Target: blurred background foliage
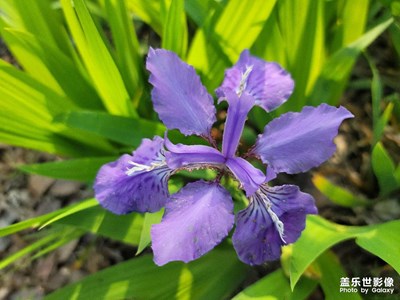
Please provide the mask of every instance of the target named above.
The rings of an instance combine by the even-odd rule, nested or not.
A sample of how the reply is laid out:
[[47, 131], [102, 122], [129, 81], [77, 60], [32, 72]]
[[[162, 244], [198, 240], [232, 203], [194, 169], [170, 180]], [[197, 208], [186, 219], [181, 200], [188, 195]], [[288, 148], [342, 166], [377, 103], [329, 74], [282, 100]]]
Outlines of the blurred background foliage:
[[[269, 114], [256, 107], [251, 111], [243, 137], [242, 148], [253, 144], [257, 136], [271, 119], [287, 111], [299, 111], [305, 105], [346, 105], [357, 118], [344, 124], [338, 142], [338, 154], [328, 164], [308, 175], [293, 176], [288, 179], [312, 191], [321, 207], [321, 216], [308, 217], [307, 227], [299, 241], [285, 248], [280, 264], [251, 268], [238, 261], [229, 240], [202, 258], [190, 264], [172, 263], [160, 268], [155, 266], [149, 252], [105, 269], [47, 295], [47, 299], [222, 299], [303, 299], [325, 295], [329, 299], [362, 299], [359, 294], [339, 294], [339, 278], [359, 273], [341, 257], [340, 243], [353, 239], [358, 246], [376, 256], [376, 260], [398, 278], [400, 247], [399, 195], [400, 183], [399, 147], [400, 1], [392, 0], [248, 0], [59, 0], [1, 0], [0, 5], [0, 37], [13, 56], [10, 60], [0, 60], [0, 142], [7, 144], [50, 153], [62, 158], [56, 161], [18, 166], [24, 172], [91, 184], [100, 166], [137, 147], [142, 139], [164, 134], [165, 128], [153, 111], [144, 63], [149, 47], [162, 47], [173, 51], [194, 67], [211, 93], [222, 81], [225, 69], [234, 64], [243, 49], [250, 49], [251, 53], [266, 60], [278, 62], [291, 73], [296, 83], [294, 93], [284, 106]], [[95, 199], [86, 199], [52, 212], [1, 228], [0, 238], [30, 228], [31, 243], [24, 248], [0, 260], [0, 268], [8, 268], [25, 255], [34, 260], [88, 233], [110, 238], [136, 247], [138, 255], [150, 244], [150, 226], [161, 219], [161, 213], [115, 216], [100, 208]], [[177, 191], [189, 177], [213, 178], [213, 174], [201, 172], [194, 174], [181, 174], [171, 181], [170, 191]], [[213, 132], [217, 139], [221, 136], [221, 126], [226, 108], [222, 103], [218, 108], [219, 118]], [[226, 183], [239, 206], [245, 196], [235, 191], [234, 181]], [[173, 141], [189, 143], [196, 138], [185, 138], [176, 132], [170, 132]], [[331, 208], [327, 211], [322, 207], [328, 200]]]

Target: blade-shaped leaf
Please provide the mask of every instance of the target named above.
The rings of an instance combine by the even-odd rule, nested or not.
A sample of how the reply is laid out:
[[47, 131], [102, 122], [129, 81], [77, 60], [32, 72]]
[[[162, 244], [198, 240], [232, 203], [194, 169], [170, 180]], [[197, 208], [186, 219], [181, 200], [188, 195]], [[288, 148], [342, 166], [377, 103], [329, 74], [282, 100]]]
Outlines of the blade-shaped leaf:
[[[79, 230], [68, 228], [59, 228], [56, 230], [51, 230], [45, 234], [45, 236], [14, 253], [10, 255], [4, 259], [0, 261], [0, 269], [4, 268], [18, 260], [27, 255], [34, 256], [30, 259], [34, 259], [67, 243], [81, 236], [83, 232]], [[34, 255], [32, 254], [37, 253]]]
[[138, 247], [136, 254], [137, 255], [141, 253], [150, 243], [151, 241], [151, 237], [150, 233], [152, 225], [160, 222], [162, 218], [164, 211], [163, 209], [158, 212], [154, 213], [145, 213], [144, 218], [142, 230]]
[[108, 111], [114, 114], [128, 116], [135, 116], [137, 115], [133, 108], [120, 73], [115, 64], [115, 63], [95, 25], [83, 0], [62, 0], [61, 3], [65, 17], [71, 31], [72, 35], [90, 75], [90, 76]]
[[188, 40], [188, 32], [184, 7], [184, 0], [175, 0], [171, 2], [167, 15], [165, 22], [163, 34], [162, 44], [162, 48], [173, 51], [177, 54], [182, 58], [186, 57], [187, 46]]
[[71, 205], [53, 212], [43, 215], [14, 224], [8, 226], [0, 229], [0, 238], [29, 228], [37, 228], [41, 226], [50, 220], [53, 219], [62, 214], [71, 213], [75, 213], [79, 211], [88, 209], [99, 204], [95, 199], [88, 199]]
[[63, 52], [49, 44], [39, 36], [35, 36], [28, 33], [9, 29], [2, 31], [2, 36], [9, 46], [11, 50], [25, 70], [40, 82], [59, 94], [67, 96], [76, 106], [88, 109], [93, 109], [100, 110], [104, 108], [99, 97], [85, 76], [82, 75], [72, 59], [65, 55]]
[[133, 23], [128, 15], [125, 1], [115, 0], [106, 0], [104, 9], [109, 23], [112, 34], [116, 52], [116, 62], [121, 73], [122, 78], [129, 94], [132, 99], [139, 99], [142, 94], [144, 82], [143, 65], [143, 61], [140, 53], [139, 44]]
[[282, 268], [264, 277], [242, 291], [233, 298], [233, 300], [255, 300], [262, 299], [266, 300], [283, 299], [293, 300], [302, 299], [307, 299], [316, 287], [318, 282], [304, 277], [299, 282], [294, 291], [291, 291], [289, 281], [282, 270]]
[[95, 206], [86, 210], [62, 215], [55, 217], [42, 226], [53, 224], [60, 224], [67, 225], [82, 229], [98, 235], [100, 235], [132, 245], [137, 246], [139, 243], [143, 225], [143, 216], [137, 213], [133, 213], [125, 215], [115, 215], [99, 206]]
[[334, 184], [327, 179], [321, 175], [317, 174], [313, 176], [312, 180], [314, 184], [322, 194], [326, 196], [329, 199], [336, 204], [346, 207], [351, 207], [367, 205], [368, 201], [365, 198], [356, 196], [349, 191], [341, 187]]
[[246, 48], [250, 48], [261, 31], [264, 23], [268, 18], [275, 4], [276, 0], [270, 1], [257, 0], [249, 2], [245, 2], [238, 0], [228, 1], [222, 13], [216, 21], [212, 20], [206, 22], [204, 26], [197, 31], [189, 51], [188, 59], [188, 63], [194, 66], [204, 77], [203, 83], [211, 90], [218, 86], [221, 83], [224, 69], [237, 59], [241, 51]]
[[322, 97], [325, 103], [326, 102], [333, 105], [337, 104], [339, 98], [343, 91], [345, 84], [356, 59], [363, 49], [367, 47], [384, 31], [392, 24], [393, 19], [388, 19], [367, 32], [349, 45], [339, 50], [326, 61], [316, 82], [309, 97], [309, 103], [316, 104], [320, 103]]
[[35, 164], [26, 165], [22, 165], [18, 167], [21, 170], [28, 173], [51, 177], [56, 178], [70, 180], [74, 180], [86, 182], [90, 182], [94, 179], [97, 172], [102, 165], [108, 162], [112, 161], [116, 159], [116, 157], [97, 157], [93, 158], [89, 158], [75, 159]]
[[396, 220], [382, 224], [365, 233], [361, 235], [356, 239], [356, 243], [361, 247], [379, 257], [385, 261], [389, 264], [400, 274], [400, 263], [399, 259], [400, 247], [400, 235], [398, 234], [400, 231], [400, 221]]
[[320, 272], [321, 274], [319, 281], [323, 291], [326, 299], [337, 300], [347, 299], [350, 300], [361, 300], [359, 293], [342, 293], [338, 287], [339, 286], [340, 278], [347, 276], [338, 258], [332, 251], [327, 251], [321, 255], [314, 263]]
[[165, 128], [162, 124], [142, 119], [135, 119], [119, 116], [115, 116], [105, 113], [85, 111], [74, 111], [58, 116], [55, 121], [62, 123], [71, 128], [84, 130], [120, 143], [132, 146], [138, 146], [143, 138], [151, 138], [155, 135], [164, 136]]
[[234, 251], [225, 249], [216, 249], [200, 259], [189, 264], [177, 263], [171, 263], [163, 267], [157, 267], [152, 261], [151, 256], [144, 256], [124, 262], [87, 277], [76, 283], [60, 289], [45, 297], [46, 300], [57, 299], [125, 299], [129, 298], [146, 299], [220, 299], [227, 298], [235, 290], [246, 274], [247, 267], [239, 262]]
[[[383, 259], [399, 272], [400, 265], [396, 259], [400, 245], [400, 240], [396, 235], [399, 229], [400, 221], [398, 220], [387, 223], [375, 225], [358, 227], [354, 226], [345, 226], [332, 223], [318, 216], [308, 216], [307, 220], [306, 229], [302, 234], [298, 241], [293, 246], [290, 261], [290, 274], [291, 288], [293, 289], [301, 276], [309, 265], [325, 251], [334, 245], [348, 239], [355, 238], [357, 243], [362, 247]], [[381, 245], [388, 245], [388, 252]], [[384, 234], [380, 235], [383, 231]]]
[[138, 16], [142, 21], [146, 23], [158, 34], [162, 36], [163, 29], [162, 23], [163, 19], [164, 18], [160, 17], [161, 13], [161, 5], [162, 1], [135, 0], [126, 0], [128, 9]]
[[384, 195], [388, 194], [396, 189], [400, 188], [400, 186], [397, 181], [394, 175], [395, 171], [395, 166], [392, 160], [387, 152], [383, 146], [379, 141], [373, 149], [372, 154], [372, 167], [376, 177], [377, 177], [380, 189], [380, 194]]

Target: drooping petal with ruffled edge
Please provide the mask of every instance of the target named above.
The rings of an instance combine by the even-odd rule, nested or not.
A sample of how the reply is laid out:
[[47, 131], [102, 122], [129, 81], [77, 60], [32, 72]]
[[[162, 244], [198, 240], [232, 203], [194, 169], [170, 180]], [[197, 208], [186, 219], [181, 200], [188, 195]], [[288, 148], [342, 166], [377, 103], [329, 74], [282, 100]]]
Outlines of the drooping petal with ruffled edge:
[[268, 112], [274, 110], [282, 104], [289, 98], [293, 91], [294, 83], [289, 73], [284, 70], [279, 64], [265, 61], [256, 57], [250, 55], [249, 50], [243, 50], [237, 63], [231, 68], [226, 70], [224, 80], [222, 84], [216, 91], [217, 97], [226, 97], [225, 90], [232, 90], [239, 94], [246, 93], [254, 97], [256, 105], [260, 106]]
[[152, 95], [152, 99], [155, 110], [164, 124], [170, 129], [177, 129], [186, 135], [194, 134], [202, 136], [209, 137], [211, 128], [216, 119], [215, 115], [216, 111], [214, 104], [213, 99], [201, 82], [193, 67], [185, 63], [173, 52], [161, 49], [154, 50], [150, 48], [146, 63], [146, 67], [151, 73], [149, 81], [153, 86]]
[[348, 110], [343, 107], [338, 108], [324, 104], [317, 107], [306, 107], [299, 113], [287, 113], [267, 124], [262, 135], [259, 135], [255, 147], [252, 152], [261, 158], [262, 161], [274, 169], [275, 173], [284, 172], [291, 174], [308, 171], [310, 169], [319, 165], [331, 157], [336, 150], [336, 146], [333, 141], [334, 137], [338, 134], [338, 129], [343, 120], [354, 116]]
[[244, 190], [246, 191], [246, 195], [249, 197], [255, 193], [259, 189], [260, 185], [266, 181], [266, 177], [263, 172], [256, 168], [243, 158], [239, 157], [235, 157], [233, 158], [228, 158], [226, 162], [227, 166], [234, 175], [239, 181]]
[[116, 161], [103, 165], [98, 172], [94, 185], [95, 197], [103, 207], [116, 214], [125, 214], [133, 211], [140, 212], [155, 212], [162, 208], [165, 204], [169, 197], [167, 180], [173, 171], [166, 165], [163, 147], [163, 139], [155, 136], [154, 140], [144, 139], [133, 155], [124, 154]]
[[268, 261], [279, 259], [281, 252], [281, 247], [287, 244], [294, 243], [300, 236], [305, 227], [306, 214], [317, 214], [317, 209], [312, 196], [308, 194], [301, 192], [297, 186], [291, 185], [286, 185], [274, 187], [269, 187], [264, 184], [254, 196], [250, 198], [250, 205], [245, 209], [238, 213], [236, 221], [236, 228], [232, 238], [234, 247], [240, 259], [244, 262], [251, 265], [258, 265]]
[[153, 225], [151, 230], [152, 242], [152, 247], [154, 254], [154, 260], [157, 265], [163, 265], [171, 261], [181, 261], [188, 262], [198, 258], [212, 249], [226, 237], [234, 224], [233, 203], [230, 194], [217, 183], [213, 182], [198, 181], [193, 183], [189, 183], [176, 194], [171, 196], [171, 201], [167, 203], [165, 214], [160, 224]]
[[225, 157], [232, 157], [234, 156], [239, 143], [247, 116], [249, 112], [254, 105], [254, 98], [246, 94], [243, 94], [239, 97], [234, 91], [230, 91], [226, 90], [225, 94], [228, 100], [229, 105], [227, 113], [227, 117], [224, 129], [222, 145], [222, 152]]
[[191, 167], [195, 168], [205, 166], [209, 166], [211, 165], [216, 166], [221, 165], [221, 168], [225, 162], [225, 157], [216, 149], [208, 146], [202, 145], [188, 145], [178, 144], [174, 145], [166, 136], [165, 141], [165, 145], [168, 150], [165, 156], [166, 156], [167, 165], [173, 169], [178, 169], [184, 167], [191, 168]]

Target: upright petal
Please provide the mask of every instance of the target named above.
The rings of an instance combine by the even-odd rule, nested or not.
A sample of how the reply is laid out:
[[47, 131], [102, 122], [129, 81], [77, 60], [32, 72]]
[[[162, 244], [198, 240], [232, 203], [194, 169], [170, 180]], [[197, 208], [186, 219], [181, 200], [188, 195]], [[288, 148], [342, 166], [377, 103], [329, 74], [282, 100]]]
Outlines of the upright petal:
[[151, 73], [149, 80], [153, 87], [152, 94], [152, 98], [155, 110], [164, 124], [170, 129], [179, 129], [183, 134], [188, 135], [194, 134], [209, 137], [211, 128], [216, 119], [215, 114], [216, 112], [212, 98], [202, 84], [199, 77], [193, 68], [185, 63], [174, 53], [166, 50], [158, 49], [150, 49], [147, 59], [146, 67]]
[[162, 208], [169, 197], [167, 181], [173, 170], [167, 167], [165, 160], [163, 146], [163, 138], [156, 137], [152, 140], [144, 139], [142, 143], [132, 155], [124, 154], [116, 161], [103, 165], [100, 169], [97, 175], [94, 186], [95, 195], [100, 204], [105, 208], [116, 214], [125, 214], [133, 211], [140, 212], [155, 212]]
[[294, 87], [294, 83], [290, 75], [281, 66], [276, 63], [271, 63], [250, 55], [249, 50], [243, 50], [237, 63], [225, 72], [225, 78], [220, 88], [215, 91], [219, 97], [226, 97], [225, 90], [232, 90], [239, 94], [246, 93], [254, 97], [256, 104], [260, 106], [267, 111], [271, 111], [275, 109], [285, 102], [290, 96]]
[[239, 181], [241, 185], [244, 189], [246, 191], [246, 195], [249, 197], [255, 193], [259, 189], [260, 185], [266, 181], [266, 177], [263, 172], [253, 166], [246, 160], [240, 157], [236, 157], [227, 159], [226, 164], [230, 170]]
[[181, 261], [188, 262], [198, 258], [212, 249], [226, 236], [232, 227], [234, 222], [233, 207], [233, 203], [230, 194], [218, 184], [214, 182], [198, 181], [187, 185], [179, 192], [171, 197], [172, 201], [167, 203], [165, 214], [160, 224], [154, 225], [151, 230], [152, 242], [152, 248], [154, 252], [154, 259], [157, 265], [163, 265], [171, 261]]
[[187, 145], [179, 144], [175, 145], [166, 138], [165, 140], [165, 144], [168, 150], [166, 154], [166, 158], [167, 164], [170, 168], [174, 169], [178, 169], [184, 167], [190, 168], [194, 168], [213, 165], [214, 166], [223, 165], [225, 162], [225, 157], [216, 149], [208, 146], [202, 145]]
[[297, 186], [289, 185], [274, 187], [268, 187], [264, 184], [250, 200], [250, 205], [246, 209], [239, 212], [237, 216], [236, 225], [236, 229], [233, 235], [232, 241], [240, 259], [244, 262], [251, 265], [258, 265], [268, 261], [275, 260], [279, 258], [281, 254], [281, 246], [295, 242], [298, 239], [305, 226], [306, 215], [318, 213], [311, 195], [301, 192]]
[[319, 107], [306, 107], [299, 113], [287, 113], [269, 123], [265, 128], [263, 134], [259, 136], [253, 152], [261, 158], [263, 162], [273, 168], [275, 172], [285, 172], [291, 174], [307, 171], [313, 167], [318, 166], [332, 156], [336, 149], [333, 139], [337, 135], [339, 127], [343, 120], [354, 116], [348, 110], [343, 107], [336, 108], [322, 103]]
[[223, 136], [222, 147], [222, 152], [225, 157], [232, 157], [234, 156], [239, 143], [247, 116], [248, 113], [254, 105], [254, 101], [253, 97], [249, 96], [248, 94], [244, 94], [239, 97], [235, 92], [227, 90], [225, 93], [229, 103], [229, 106], [227, 114], [227, 119], [225, 125]]

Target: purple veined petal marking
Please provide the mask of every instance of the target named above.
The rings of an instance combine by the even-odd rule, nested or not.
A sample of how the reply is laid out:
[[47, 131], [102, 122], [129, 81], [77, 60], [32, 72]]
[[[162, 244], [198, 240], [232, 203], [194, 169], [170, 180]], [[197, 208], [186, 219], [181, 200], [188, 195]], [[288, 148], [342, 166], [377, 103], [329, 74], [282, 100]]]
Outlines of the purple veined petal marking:
[[184, 167], [187, 169], [202, 167], [213, 166], [223, 168], [226, 159], [218, 150], [208, 146], [202, 145], [186, 145], [180, 144], [174, 145], [166, 136], [165, 141], [165, 145], [169, 152], [165, 153], [167, 164], [171, 169], [178, 169]]
[[240, 140], [243, 130], [246, 119], [249, 112], [254, 105], [254, 99], [247, 94], [243, 94], [239, 97], [235, 92], [229, 90], [225, 90], [225, 95], [228, 101], [229, 105], [227, 113], [227, 117], [224, 130], [222, 144], [222, 154], [226, 157], [232, 157], [234, 156]]
[[324, 103], [317, 107], [306, 107], [299, 113], [287, 113], [267, 124], [262, 135], [259, 135], [255, 147], [252, 152], [261, 158], [264, 163], [273, 168], [276, 173], [285, 172], [291, 174], [308, 171], [310, 169], [319, 165], [331, 157], [336, 150], [336, 146], [333, 141], [338, 132], [338, 129], [343, 120], [354, 116], [348, 110], [343, 107], [335, 108]]
[[233, 203], [230, 194], [217, 183], [213, 182], [197, 181], [187, 185], [176, 194], [172, 195], [171, 201], [167, 203], [165, 214], [160, 224], [153, 225], [151, 230], [152, 242], [152, 247], [154, 254], [154, 260], [157, 265], [163, 265], [171, 261], [181, 261], [188, 262], [198, 258], [212, 249], [225, 238], [233, 226], [234, 221], [233, 208]]
[[260, 185], [266, 181], [266, 177], [263, 172], [253, 166], [246, 160], [240, 157], [235, 157], [231, 158], [227, 158], [226, 165], [237, 179], [239, 180], [240, 184], [246, 192], [246, 194], [249, 198], [251, 196], [259, 189]]
[[240, 259], [244, 262], [251, 265], [258, 265], [268, 261], [277, 260], [281, 254], [281, 247], [287, 244], [294, 243], [300, 236], [305, 227], [306, 214], [317, 214], [317, 209], [313, 198], [311, 195], [301, 192], [297, 186], [289, 185], [270, 187], [263, 185], [250, 199], [250, 203], [248, 207], [238, 213], [236, 221], [236, 228], [232, 238], [234, 247]]
[[185, 135], [189, 135], [194, 134], [206, 137], [210, 139], [210, 131], [213, 124], [216, 120], [216, 111], [213, 99], [201, 82], [193, 67], [185, 63], [173, 52], [161, 49], [155, 50], [151, 48], [148, 55], [147, 60], [146, 67], [151, 73], [149, 81], [153, 86], [152, 95], [152, 99], [155, 110], [164, 124], [170, 129], [178, 129]]
[[94, 186], [95, 196], [101, 205], [105, 208], [116, 214], [125, 214], [133, 211], [140, 212], [154, 212], [160, 210], [165, 204], [169, 197], [168, 186], [167, 182], [173, 170], [168, 167], [165, 161], [163, 145], [163, 139], [156, 136], [153, 140], [143, 139], [142, 143], [132, 155], [124, 154], [116, 161], [103, 165], [97, 175]]
[[250, 55], [249, 50], [244, 50], [241, 54], [239, 60], [232, 68], [226, 70], [224, 80], [222, 84], [216, 91], [217, 97], [225, 97], [225, 91], [228, 90], [234, 91], [238, 94], [246, 93], [254, 97], [256, 105], [260, 106], [268, 112], [274, 110], [286, 101], [292, 93], [294, 88], [294, 82], [289, 73], [284, 70], [279, 64], [265, 61], [256, 57]]

